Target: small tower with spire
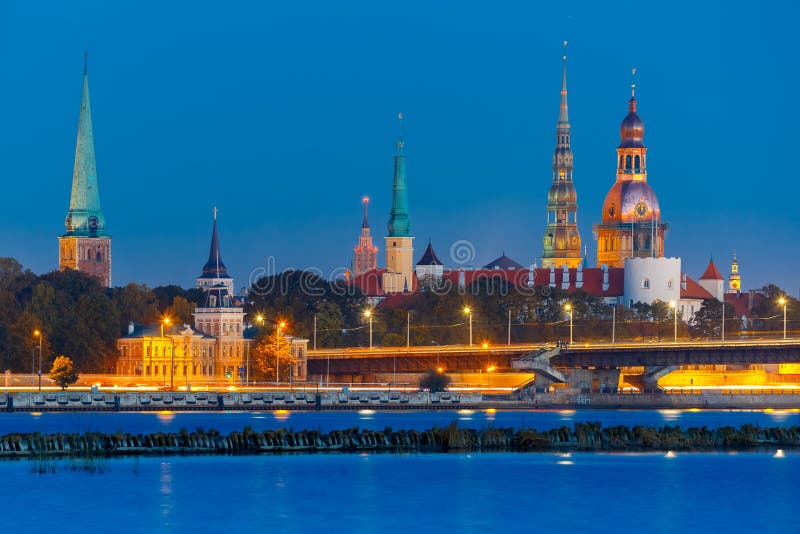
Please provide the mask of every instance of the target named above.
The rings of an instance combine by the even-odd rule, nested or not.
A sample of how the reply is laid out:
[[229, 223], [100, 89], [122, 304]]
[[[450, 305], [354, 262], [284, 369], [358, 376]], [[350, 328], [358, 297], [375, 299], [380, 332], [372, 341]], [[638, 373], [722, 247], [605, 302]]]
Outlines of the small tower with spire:
[[571, 127], [568, 116], [566, 72], [566, 55], [564, 55], [559, 118], [557, 125], [557, 143], [553, 158], [553, 179], [548, 196], [548, 220], [543, 242], [542, 266], [560, 268], [566, 265], [570, 268], [575, 268], [582, 262], [581, 253], [581, 240], [577, 224], [577, 194], [573, 182], [573, 155], [571, 147]]
[[738, 260], [734, 251], [728, 282], [728, 286], [727, 293], [737, 294], [741, 293], [741, 277], [740, 277]]
[[[403, 154], [404, 144], [401, 133], [397, 145], [397, 152], [394, 158], [393, 204], [387, 226], [388, 232], [386, 239], [386, 271], [383, 276], [383, 292], [388, 293], [414, 291], [413, 237], [411, 236], [407, 200], [405, 170], [405, 158]], [[398, 114], [398, 119], [402, 122], [402, 114]]]
[[717, 268], [712, 257], [705, 271], [698, 280], [699, 285], [720, 301], [722, 301], [724, 297], [724, 279]]
[[207, 291], [213, 288], [223, 287], [227, 290], [227, 294], [231, 296], [234, 294], [234, 283], [233, 278], [228, 275], [226, 267], [222, 260], [221, 256], [217, 224], [217, 207], [213, 208], [213, 223], [209, 256], [207, 261], [202, 270], [202, 275], [196, 279], [196, 287]]
[[111, 238], [105, 231], [105, 219], [101, 209], [95, 157], [88, 78], [87, 57], [85, 53], [82, 92], [69, 213], [65, 219], [66, 233], [59, 237], [59, 266], [60, 270], [71, 269], [78, 270], [99, 277], [105, 287], [111, 287]]
[[368, 271], [375, 269], [377, 265], [377, 247], [373, 245], [372, 238], [368, 221], [368, 206], [369, 200], [366, 196], [362, 199], [363, 205], [363, 222], [361, 226], [361, 233], [359, 237], [358, 245], [354, 248], [353, 265], [353, 272], [354, 276], [358, 276]]

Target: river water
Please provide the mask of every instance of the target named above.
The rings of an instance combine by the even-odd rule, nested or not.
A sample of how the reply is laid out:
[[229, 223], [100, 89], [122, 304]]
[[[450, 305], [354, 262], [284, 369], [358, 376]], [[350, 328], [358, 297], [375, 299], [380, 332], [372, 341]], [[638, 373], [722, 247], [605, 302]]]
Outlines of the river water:
[[422, 430], [437, 426], [446, 426], [455, 421], [461, 426], [474, 428], [495, 427], [534, 428], [538, 430], [547, 430], [564, 426], [572, 427], [575, 422], [596, 421], [605, 426], [625, 425], [630, 426], [639, 425], [648, 426], [679, 425], [684, 428], [703, 427], [738, 426], [749, 423], [765, 427], [788, 426], [800, 426], [800, 410], [531, 410], [525, 411], [465, 410], [441, 411], [330, 411], [326, 412], [281, 410], [245, 412], [239, 411], [217, 412], [17, 412], [9, 414], [0, 413], [0, 435], [18, 432], [66, 433], [91, 431], [111, 433], [118, 431], [134, 433], [165, 432], [177, 432], [184, 427], [187, 431], [215, 429], [224, 433], [250, 426], [255, 430], [282, 428], [297, 430], [319, 430], [323, 432], [357, 427], [372, 430], [381, 430], [385, 428]]
[[[373, 454], [291, 454], [248, 456], [134, 457], [100, 460], [90, 465], [68, 460], [46, 460], [45, 475], [35, 472], [43, 463], [30, 460], [1, 460], [3, 527], [6, 532], [150, 532], [159, 533], [257, 531], [304, 532], [584, 532], [616, 531], [631, 532], [800, 532], [796, 487], [800, 472], [800, 452], [787, 451], [782, 458], [767, 450], [759, 453], [680, 453], [671, 458], [663, 454], [529, 453]], [[456, 421], [465, 426], [525, 426], [544, 429], [586, 421], [627, 425], [736, 426], [750, 422], [764, 426], [800, 425], [800, 413], [792, 411], [586, 411], [485, 412], [359, 412], [89, 413], [0, 414], [0, 433], [19, 431], [71, 432], [88, 430], [142, 432], [202, 428], [229, 431], [249, 425], [256, 429], [285, 427], [330, 429], [351, 427], [374, 428], [428, 428]]]

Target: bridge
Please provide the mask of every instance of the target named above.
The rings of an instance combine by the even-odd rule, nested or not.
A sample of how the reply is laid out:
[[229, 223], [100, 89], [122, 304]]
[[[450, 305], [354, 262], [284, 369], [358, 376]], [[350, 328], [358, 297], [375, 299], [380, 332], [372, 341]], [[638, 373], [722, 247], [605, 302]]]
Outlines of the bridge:
[[308, 354], [308, 374], [352, 375], [385, 373], [422, 372], [433, 369], [448, 371], [484, 371], [490, 368], [497, 371], [531, 371], [550, 382], [568, 382], [570, 369], [618, 369], [622, 367], [644, 367], [643, 382], [651, 386], [657, 379], [671, 371], [685, 365], [711, 365], [800, 363], [800, 340], [754, 340], [739, 339], [727, 341], [691, 341], [644, 343], [592, 343], [574, 344], [568, 347], [551, 344], [474, 345], [390, 347], [369, 349], [357, 348], [310, 350]]

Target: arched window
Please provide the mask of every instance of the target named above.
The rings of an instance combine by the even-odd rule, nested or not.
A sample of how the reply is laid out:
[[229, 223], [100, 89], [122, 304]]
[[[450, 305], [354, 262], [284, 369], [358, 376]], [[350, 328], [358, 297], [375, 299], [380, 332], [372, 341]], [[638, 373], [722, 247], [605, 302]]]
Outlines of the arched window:
[[634, 159], [634, 171], [637, 173], [639, 173], [641, 168], [640, 163], [640, 156], [638, 155], [636, 155]]
[[621, 154], [619, 157], [619, 164], [618, 166], [621, 171], [623, 168], [623, 157]]
[[630, 154], [625, 157], [625, 169], [626, 171], [630, 171], [631, 169], [631, 163], [632, 163]]
[[651, 288], [650, 287], [650, 282], [649, 278], [644, 278], [642, 282], [642, 288], [647, 289]]

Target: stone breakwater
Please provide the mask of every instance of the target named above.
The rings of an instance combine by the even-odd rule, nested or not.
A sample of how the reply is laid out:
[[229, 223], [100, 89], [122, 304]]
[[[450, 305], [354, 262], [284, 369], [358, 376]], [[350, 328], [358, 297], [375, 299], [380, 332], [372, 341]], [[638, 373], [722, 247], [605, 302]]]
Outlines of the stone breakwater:
[[430, 452], [475, 451], [560, 452], [691, 451], [786, 449], [800, 448], [800, 427], [782, 428], [762, 428], [751, 425], [713, 429], [703, 428], [620, 426], [602, 428], [600, 424], [590, 422], [544, 431], [529, 429], [496, 428], [474, 429], [458, 428], [455, 422], [448, 427], [425, 430], [395, 430], [371, 431], [354, 428], [324, 433], [313, 430], [297, 431], [277, 430], [255, 431], [249, 427], [223, 435], [213, 430], [175, 433], [128, 434], [119, 432], [114, 434], [93, 433], [75, 434], [11, 434], [0, 437], [0, 457], [104, 457], [149, 454], [247, 454], [301, 452]]

